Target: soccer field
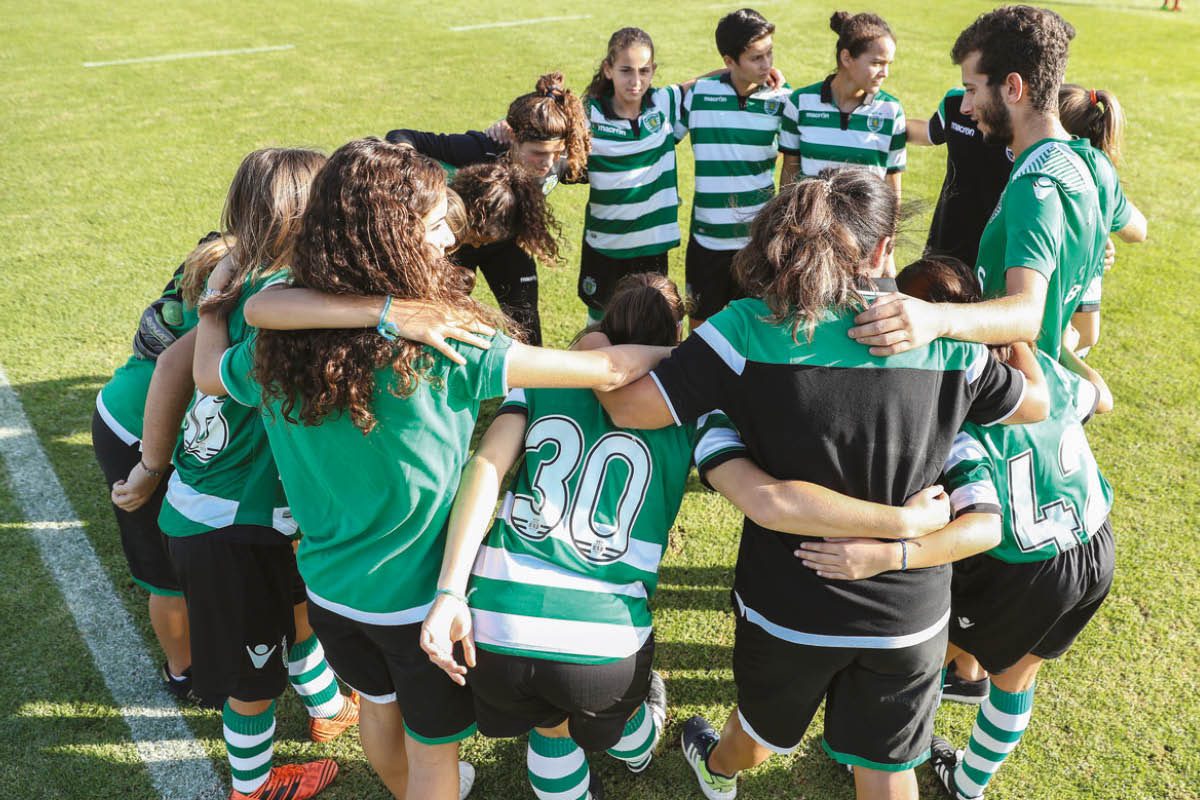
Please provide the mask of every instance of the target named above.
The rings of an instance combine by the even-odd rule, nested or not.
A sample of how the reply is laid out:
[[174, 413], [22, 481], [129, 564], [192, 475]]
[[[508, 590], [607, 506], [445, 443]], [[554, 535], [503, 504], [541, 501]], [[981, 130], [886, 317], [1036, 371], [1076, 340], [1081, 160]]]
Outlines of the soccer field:
[[[19, 2], [0, 3], [0, 77], [5, 101], [0, 224], [0, 361], [101, 564], [148, 652], [158, 658], [142, 592], [129, 578], [103, 480], [89, 446], [95, 393], [127, 356], [137, 318], [200, 235], [217, 227], [225, 190], [243, 154], [266, 145], [312, 145], [329, 152], [349, 139], [402, 127], [453, 132], [488, 125], [544, 71], [562, 70], [573, 90], [583, 90], [616, 27], [637, 24], [656, 39], [659, 84], [684, 80], [718, 67], [712, 28], [733, 3], [395, 2], [285, 3]], [[1159, 13], [1157, 0], [1092, 2], [1049, 3], [1077, 27], [1067, 80], [1116, 91], [1129, 117], [1122, 185], [1151, 222], [1148, 244], [1119, 248], [1116, 268], [1105, 280], [1103, 336], [1090, 359], [1114, 389], [1117, 411], [1088, 427], [1092, 448], [1116, 492], [1117, 578], [1110, 598], [1072, 652], [1042, 670], [1033, 722], [1019, 749], [989, 788], [988, 798], [1032, 800], [1200, 798], [1200, 534], [1200, 402], [1200, 317], [1189, 299], [1195, 289], [1200, 190], [1188, 171], [1200, 158], [1191, 112], [1200, 106], [1197, 7], [1182, 14]], [[31, 533], [46, 519], [25, 519], [14, 479], [0, 482], [0, 785], [25, 800], [152, 797], [159, 792]], [[729, 598], [740, 515], [693, 479], [671, 538], [656, 599], [657, 667], [667, 679], [670, 703], [666, 740], [649, 772], [633, 778], [614, 760], [592, 756], [610, 798], [658, 800], [700, 796], [677, 747], [680, 722], [699, 712], [720, 723], [734, 702]], [[990, 3], [897, 1], [874, 5], [897, 32], [898, 56], [887, 85], [911, 117], [927, 117], [959, 75], [947, 55], [957, 33]], [[741, 798], [853, 798], [852, 780], [820, 752], [820, 715], [799, 750], [744, 775]], [[752, 3], [776, 25], [776, 62], [794, 87], [819, 80], [833, 65], [828, 3]], [[541, 269], [542, 316], [547, 345], [564, 346], [585, 320], [574, 286], [586, 188], [563, 186], [551, 195], [565, 235], [563, 266]], [[329, 754], [343, 770], [323, 798], [386, 798], [353, 735], [325, 747], [307, 743], [303, 708], [289, 691], [278, 710], [277, 763]], [[523, 741], [475, 738], [463, 750], [479, 770], [474, 798], [529, 798]], [[944, 171], [944, 150], [910, 148], [903, 197], [922, 206], [896, 259], [902, 265], [919, 253]], [[187, 710], [183, 717], [222, 780], [228, 781], [219, 714]], [[939, 712], [938, 731], [961, 747], [970, 732], [975, 709], [949, 704]], [[686, 142], [679, 147], [683, 226], [690, 215], [692, 159]], [[228, 50], [260, 52], [108, 64], [176, 54]], [[926, 766], [921, 768], [922, 796], [941, 797]], [[671, 276], [682, 285], [683, 248], [671, 252]], [[0, 437], [13, 436], [11, 417], [0, 419]], [[27, 463], [5, 463], [8, 472], [24, 475]], [[153, 709], [125, 709], [127, 716], [154, 716]], [[535, 25], [490, 25], [539, 18]]]

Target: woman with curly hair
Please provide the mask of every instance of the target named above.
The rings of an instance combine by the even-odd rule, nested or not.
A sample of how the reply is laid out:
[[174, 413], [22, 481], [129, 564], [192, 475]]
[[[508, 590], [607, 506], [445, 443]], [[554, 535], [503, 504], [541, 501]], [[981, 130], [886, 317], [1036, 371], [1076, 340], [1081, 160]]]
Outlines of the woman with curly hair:
[[[368, 760], [397, 796], [452, 800], [460, 795], [457, 743], [475, 730], [471, 696], [428, 661], [418, 642], [420, 623], [435, 597], [446, 522], [482, 399], [503, 395], [509, 386], [555, 386], [612, 389], [643, 374], [667, 352], [665, 348], [622, 346], [581, 353], [533, 349], [497, 332], [480, 348], [453, 341], [454, 359], [399, 337], [387, 323], [362, 329], [269, 331], [227, 350], [223, 327], [202, 322], [195, 366], [198, 385], [241, 404], [262, 407], [269, 440], [296, 519], [305, 533], [297, 557], [308, 587], [312, 620], [338, 673], [363, 696], [361, 736]], [[331, 294], [416, 300], [472, 332], [505, 322], [502, 317], [470, 299], [443, 255], [454, 239], [446, 223], [446, 175], [436, 162], [407, 148], [368, 138], [340, 147], [316, 179], [291, 260], [294, 285]]]
[[[473, 130], [460, 134], [439, 134], [409, 129], [391, 130], [386, 137], [389, 142], [409, 145], [424, 154], [440, 161], [451, 173], [474, 164], [505, 162], [523, 168], [539, 185], [546, 195], [559, 183], [585, 182], [590, 136], [581, 101], [564, 84], [563, 73], [555, 72], [540, 76], [533, 91], [519, 96], [510, 104], [505, 119], [485, 132]], [[528, 243], [511, 237], [495, 241], [466, 243], [455, 255], [455, 262], [472, 270], [481, 270], [504, 312], [525, 330], [529, 344], [541, 345], [541, 327], [538, 309], [538, 285], [535, 257], [552, 262], [557, 259], [557, 248], [542, 240], [538, 248], [529, 250]], [[529, 202], [520, 203], [522, 214], [534, 208]]]

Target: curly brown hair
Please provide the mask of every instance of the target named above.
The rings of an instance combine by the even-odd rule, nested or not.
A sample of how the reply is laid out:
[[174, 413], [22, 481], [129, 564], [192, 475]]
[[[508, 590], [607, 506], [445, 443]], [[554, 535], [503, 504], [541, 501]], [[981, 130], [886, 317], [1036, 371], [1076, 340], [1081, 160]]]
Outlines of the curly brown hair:
[[1032, 108], [1041, 112], [1056, 112], [1058, 105], [1058, 92], [1064, 76], [1070, 41], [1075, 37], [1075, 29], [1056, 12], [1030, 6], [1019, 5], [1003, 7], [981, 15], [958, 36], [951, 53], [953, 63], [960, 65], [974, 52], [980, 55], [978, 71], [987, 76], [989, 86], [1000, 86], [1011, 72], [1019, 74], [1027, 87]]
[[753, 219], [750, 243], [734, 256], [733, 267], [736, 279], [749, 296], [761, 298], [773, 312], [772, 322], [790, 325], [795, 339], [803, 329], [810, 338], [817, 322], [828, 309], [841, 309], [863, 302], [855, 284], [869, 275], [872, 254], [881, 241], [897, 234], [901, 214], [894, 189], [864, 168], [832, 168], [784, 187]]
[[466, 213], [466, 229], [461, 237], [466, 244], [481, 245], [495, 242], [513, 240], [526, 253], [550, 263], [559, 262], [558, 240], [561, 229], [546, 200], [542, 187], [526, 170], [508, 161], [496, 161], [472, 165], [458, 170], [451, 182], [451, 187], [461, 199]]
[[536, 84], [534, 92], [522, 95], [513, 100], [507, 111], [506, 120], [517, 143], [531, 141], [565, 140], [567, 164], [564, 179], [568, 182], [580, 182], [585, 174], [590, 143], [590, 128], [580, 98], [564, 87], [564, 76], [560, 71], [540, 76]]
[[[426, 243], [425, 219], [446, 194], [445, 173], [438, 163], [417, 152], [373, 138], [352, 141], [338, 149], [318, 175], [298, 233], [291, 262], [294, 285], [333, 294], [356, 295], [391, 295], [399, 299], [419, 299], [502, 327], [507, 320], [468, 298], [452, 265]], [[331, 413], [345, 412], [365, 435], [378, 423], [372, 408], [377, 386], [376, 371], [389, 364], [396, 375], [388, 389], [399, 398], [411, 394], [437, 361], [421, 344], [404, 340], [387, 341], [371, 329], [342, 330], [260, 331], [254, 370], [267, 398], [280, 400], [284, 419], [315, 426]]]

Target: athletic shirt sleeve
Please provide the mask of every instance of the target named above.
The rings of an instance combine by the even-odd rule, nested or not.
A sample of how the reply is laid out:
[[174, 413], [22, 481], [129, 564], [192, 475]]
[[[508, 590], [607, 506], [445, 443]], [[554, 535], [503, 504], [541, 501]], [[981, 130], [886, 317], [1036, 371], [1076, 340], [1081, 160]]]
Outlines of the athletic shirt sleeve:
[[438, 358], [451, 366], [447, 382], [454, 396], [463, 396], [475, 400], [482, 400], [503, 396], [507, 393], [507, 360], [512, 340], [502, 333], [496, 333], [491, 340], [491, 347], [485, 350], [462, 342], [450, 341], [451, 346], [468, 361], [463, 365], [454, 365], [439, 354]]
[[968, 421], [985, 426], [1001, 423], [1013, 414], [1021, 404], [1026, 390], [1025, 376], [1018, 370], [994, 358], [983, 344], [972, 343], [968, 345], [973, 351], [972, 361], [967, 370], [968, 392], [972, 401], [967, 416]]
[[947, 102], [955, 95], [952, 93], [947, 93], [940, 102], [935, 112], [930, 118], [928, 124], [928, 136], [933, 145], [941, 145], [946, 143], [947, 111]]
[[241, 405], [255, 407], [261, 405], [262, 395], [261, 387], [253, 377], [254, 357], [254, 344], [257, 336], [252, 336], [225, 351], [221, 358], [219, 366], [220, 379], [228, 396]]
[[691, 92], [686, 93], [681, 85], [672, 85], [665, 88], [669, 108], [668, 113], [676, 143], [682, 141], [688, 133], [685, 110], [685, 93], [690, 101]]
[[496, 416], [512, 413], [518, 413], [524, 415], [528, 415], [528, 401], [525, 388], [514, 388], [509, 391], [500, 407], [496, 412]]
[[650, 373], [668, 406], [677, 425], [698, 421], [701, 416], [722, 406], [727, 392], [737, 391], [745, 360], [731, 345], [725, 333], [714, 326], [714, 321], [740, 322], [727, 309], [703, 324]]
[[733, 423], [723, 411], [719, 409], [700, 416], [693, 439], [693, 458], [703, 484], [711, 488], [707, 480], [707, 474], [711, 470], [730, 460], [747, 456], [747, 449]]
[[995, 482], [992, 463], [981, 443], [968, 432], [963, 431], [956, 436], [943, 470], [944, 485], [949, 492], [952, 510], [955, 517], [968, 513], [988, 513], [1001, 515], [1002, 511]]
[[456, 168], [494, 160], [507, 151], [507, 147], [496, 142], [480, 131], [470, 131], [460, 134], [439, 134], [409, 129], [398, 129], [387, 132], [386, 140], [394, 144], [409, 144], [420, 153], [446, 163]]
[[897, 103], [897, 110], [893, 123], [892, 136], [887, 159], [886, 170], [888, 174], [900, 173], [906, 170], [906, 143], [907, 139], [906, 128], [906, 119], [902, 109]]
[[1082, 424], [1086, 424], [1093, 418], [1100, 399], [1099, 389], [1087, 379], [1071, 371], [1055, 361], [1052, 366], [1063, 384], [1071, 399], [1070, 410], [1073, 418]]
[[1005, 249], [1005, 270], [1020, 267], [1032, 269], [1049, 279], [1055, 270], [1064, 239], [1064, 213], [1058, 187], [1054, 180], [1045, 176], [1029, 175], [1010, 182], [1004, 193], [1006, 234]]
[[797, 156], [800, 151], [799, 111], [797, 98], [798, 90], [789, 94], [784, 105], [783, 115], [778, 140], [779, 151]]
[[1113, 209], [1110, 231], [1114, 233], [1125, 227], [1129, 222], [1132, 216], [1132, 208], [1125, 195], [1119, 177], [1111, 163], [1101, 152], [1107, 163], [1111, 174], [1112, 186], [1111, 184], [1112, 202], [1111, 208]]

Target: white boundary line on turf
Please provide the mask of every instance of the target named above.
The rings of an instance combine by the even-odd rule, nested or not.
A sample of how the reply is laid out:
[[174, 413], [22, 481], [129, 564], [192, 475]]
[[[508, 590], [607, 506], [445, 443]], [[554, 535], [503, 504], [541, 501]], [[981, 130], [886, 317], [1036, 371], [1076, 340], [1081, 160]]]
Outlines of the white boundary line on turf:
[[449, 27], [448, 30], [452, 32], [462, 32], [496, 28], [513, 27], [549, 22], [571, 21], [588, 19], [592, 18], [590, 14], [577, 15], [553, 16], [547, 17], [495, 22], [470, 25]]
[[239, 49], [188, 52], [136, 58], [107, 61], [83, 62], [82, 67], [91, 68], [193, 59], [236, 55], [240, 55], [282, 51], [293, 49], [295, 44], [281, 45]]
[[193, 735], [158, 676], [158, 666], [147, 653], [128, 613], [120, 602], [56, 476], [2, 367], [0, 367], [0, 453], [14, 494], [45, 567], [53, 577], [102, 678], [130, 730], [137, 753], [146, 766], [155, 790], [165, 800], [216, 800], [226, 795], [208, 756]]

